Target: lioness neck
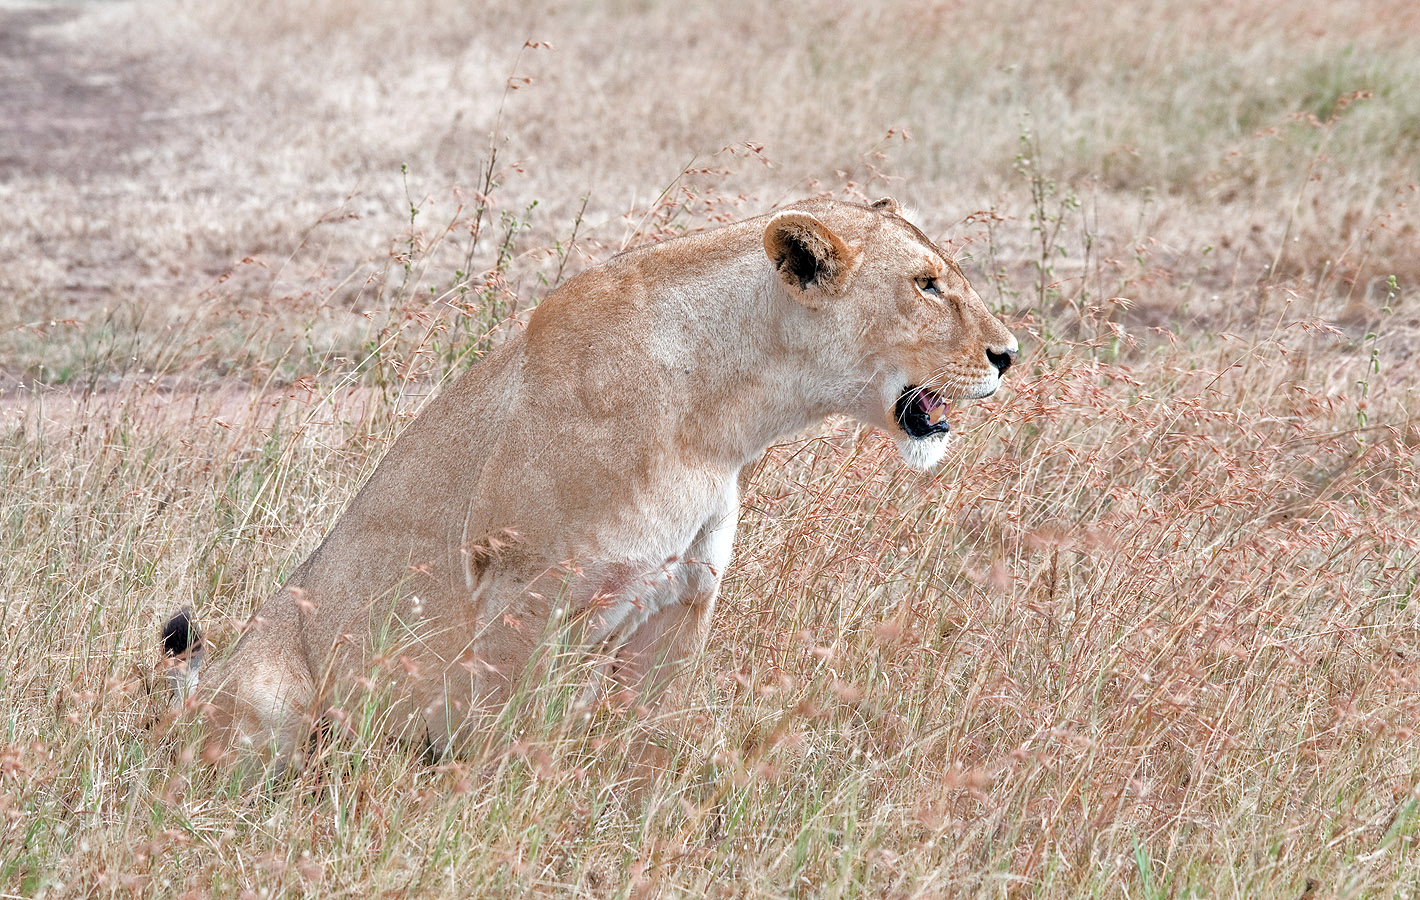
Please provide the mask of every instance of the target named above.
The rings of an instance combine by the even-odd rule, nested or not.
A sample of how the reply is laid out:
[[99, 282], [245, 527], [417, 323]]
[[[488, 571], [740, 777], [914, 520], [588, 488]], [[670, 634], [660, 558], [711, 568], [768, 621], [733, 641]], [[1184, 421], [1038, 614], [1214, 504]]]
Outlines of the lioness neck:
[[536, 375], [565, 385], [561, 410], [575, 413], [588, 428], [615, 419], [623, 442], [672, 440], [680, 456], [737, 470], [779, 439], [799, 431], [831, 411], [816, 395], [824, 395], [822, 367], [808, 338], [807, 310], [787, 296], [762, 249], [762, 223], [753, 220], [702, 235], [694, 235], [629, 253], [573, 279], [553, 293], [533, 313], [526, 333], [528, 366]]

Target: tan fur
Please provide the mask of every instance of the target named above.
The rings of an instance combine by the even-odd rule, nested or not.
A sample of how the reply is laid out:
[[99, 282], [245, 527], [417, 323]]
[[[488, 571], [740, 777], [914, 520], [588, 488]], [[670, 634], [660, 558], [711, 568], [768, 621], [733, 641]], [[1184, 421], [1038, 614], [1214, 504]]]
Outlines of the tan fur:
[[[946, 436], [911, 439], [895, 419], [894, 404], [909, 384], [929, 386], [944, 399], [989, 396], [1002, 380], [985, 353], [1014, 354], [1016, 342], [973, 291], [957, 266], [884, 200], [872, 207], [812, 200], [775, 214], [626, 253], [565, 283], [533, 311], [525, 330], [488, 355], [432, 401], [403, 433], [323, 542], [258, 612], [226, 663], [196, 694], [220, 746], [265, 749], [279, 762], [297, 750], [312, 722], [382, 677], [396, 701], [388, 727], [442, 748], [478, 731], [479, 715], [505, 702], [560, 606], [584, 649], [617, 661], [617, 679], [650, 694], [703, 646], [736, 526], [739, 476], [768, 446], [832, 414], [848, 414], [895, 436], [909, 461], [925, 467], [941, 458]], [[924, 293], [916, 279], [935, 276], [941, 296]]]

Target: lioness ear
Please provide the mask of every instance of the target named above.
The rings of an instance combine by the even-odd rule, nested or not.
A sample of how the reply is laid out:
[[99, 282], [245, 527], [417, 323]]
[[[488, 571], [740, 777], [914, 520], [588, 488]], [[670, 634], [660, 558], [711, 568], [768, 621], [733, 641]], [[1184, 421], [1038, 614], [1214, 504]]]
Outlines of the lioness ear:
[[871, 209], [887, 212], [894, 215], [901, 215], [901, 207], [895, 199], [890, 197], [884, 197], [871, 205]]
[[777, 214], [770, 220], [764, 235], [765, 252], [776, 268], [781, 279], [797, 299], [811, 307], [816, 306], [809, 298], [809, 292], [835, 293], [844, 287], [856, 266], [857, 253], [818, 219], [806, 213], [791, 210]]

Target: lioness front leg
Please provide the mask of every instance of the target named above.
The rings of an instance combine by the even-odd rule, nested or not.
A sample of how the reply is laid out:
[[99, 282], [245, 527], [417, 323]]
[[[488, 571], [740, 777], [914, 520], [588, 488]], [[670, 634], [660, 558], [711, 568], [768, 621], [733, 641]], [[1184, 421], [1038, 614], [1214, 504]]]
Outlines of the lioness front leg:
[[679, 685], [690, 662], [698, 656], [707, 639], [722, 573], [729, 562], [738, 515], [738, 494], [732, 483], [721, 498], [719, 510], [707, 518], [685, 554], [679, 560], [666, 589], [673, 594], [633, 632], [617, 652], [614, 670], [615, 680], [622, 691], [631, 693], [632, 702], [653, 711], [668, 690]]
[[654, 711], [667, 693], [680, 693], [686, 671], [697, 657], [708, 637], [716, 593], [697, 595], [659, 610], [646, 621], [617, 652], [613, 674], [618, 689], [627, 701]]
[[714, 605], [715, 593], [696, 595], [687, 602], [678, 602], [655, 613], [638, 629], [616, 655], [612, 678], [616, 685], [613, 699], [637, 708], [644, 730], [631, 749], [629, 759], [640, 789], [649, 785], [668, 769], [672, 754], [668, 746], [684, 733], [687, 716], [681, 710], [668, 717], [658, 712], [666, 695], [673, 695], [676, 703], [685, 704], [686, 679], [708, 637]]

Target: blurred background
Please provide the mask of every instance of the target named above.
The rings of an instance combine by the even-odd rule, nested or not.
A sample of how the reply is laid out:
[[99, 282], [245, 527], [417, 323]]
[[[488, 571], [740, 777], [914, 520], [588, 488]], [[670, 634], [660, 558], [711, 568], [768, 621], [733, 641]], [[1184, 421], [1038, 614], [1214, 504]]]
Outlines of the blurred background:
[[331, 308], [365, 311], [387, 301], [391, 260], [441, 244], [422, 275], [436, 296], [497, 269], [525, 307], [551, 282], [632, 243], [755, 213], [810, 195], [897, 196], [932, 235], [958, 249], [984, 294], [1009, 315], [1031, 316], [1070, 303], [1131, 299], [1120, 321], [1222, 328], [1257, 285], [1297, 289], [1319, 316], [1358, 328], [1380, 313], [1390, 275], [1411, 286], [1420, 276], [1415, 195], [1420, 151], [1420, 7], [1404, 0], [1088, 4], [1067, 2], [722, 3], [698, 5], [644, 2], [154, 2], [0, 6], [0, 377], [55, 379], [37, 368], [82, 369], [93, 360], [42, 357], [40, 347], [104, 328], [126, 332], [221, 297], [209, 316], [274, 304], [324, 312], [330, 346], [356, 326]]

